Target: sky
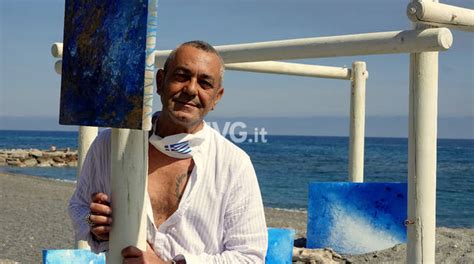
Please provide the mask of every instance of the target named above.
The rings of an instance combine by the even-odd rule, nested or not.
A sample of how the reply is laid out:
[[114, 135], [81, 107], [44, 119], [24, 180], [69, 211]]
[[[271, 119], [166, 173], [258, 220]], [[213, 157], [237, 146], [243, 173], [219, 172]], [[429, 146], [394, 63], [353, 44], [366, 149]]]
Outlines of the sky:
[[[161, 50], [171, 49], [182, 42], [195, 39], [205, 40], [214, 45], [220, 45], [300, 38], [412, 29], [412, 25], [404, 12], [409, 1], [391, 0], [380, 1], [374, 0], [353, 1], [349, 0], [315, 1], [309, 0], [196, 0], [192, 1], [176, 0], [159, 0], [158, 15], [159, 22], [157, 48]], [[0, 107], [1, 129], [17, 129], [20, 121], [23, 129], [45, 129], [38, 120], [57, 120], [59, 112], [60, 76], [54, 72], [55, 58], [51, 57], [50, 49], [52, 42], [62, 42], [64, 11], [64, 1], [48, 0], [39, 1], [25, 0], [0, 0]], [[287, 126], [285, 122], [313, 122], [306, 134], [347, 135], [347, 119], [349, 114], [350, 86], [349, 81], [291, 76], [227, 71], [224, 85], [226, 93], [215, 111], [211, 113], [210, 118], [228, 118], [244, 120], [266, 120], [275, 132], [285, 127], [284, 134], [301, 134], [303, 128], [296, 126]], [[409, 54], [394, 54], [299, 60], [293, 62], [321, 65], [350, 67], [353, 61], [366, 61], [369, 74], [366, 96], [367, 131], [370, 135], [391, 136], [406, 136], [408, 120], [408, 78]], [[474, 33], [453, 30], [454, 41], [451, 49], [440, 53], [438, 99], [440, 124], [439, 131], [448, 131], [445, 137], [474, 137]], [[446, 3], [474, 9], [474, 1], [442, 1]], [[330, 120], [342, 120], [333, 130], [317, 120]], [[162, 106], [155, 95], [154, 108], [158, 110]], [[324, 132], [319, 131], [325, 126]]]

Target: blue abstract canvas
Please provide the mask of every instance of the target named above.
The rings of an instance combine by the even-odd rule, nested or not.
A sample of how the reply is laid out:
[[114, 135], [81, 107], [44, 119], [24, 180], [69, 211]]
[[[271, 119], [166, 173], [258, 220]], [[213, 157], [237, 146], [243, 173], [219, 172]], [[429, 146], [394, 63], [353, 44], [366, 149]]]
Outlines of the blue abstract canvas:
[[295, 231], [293, 229], [277, 228], [268, 228], [268, 247], [266, 256], [265, 263], [270, 264], [292, 264], [292, 257]]
[[80, 125], [150, 130], [151, 122], [153, 90], [154, 52], [156, 37], [157, 16], [156, 5], [158, 0], [66, 0], [62, 70], [60, 113], [60, 124], [69, 125]]
[[106, 257], [104, 253], [96, 254], [89, 250], [83, 249], [60, 249], [58, 250], [43, 250], [43, 264], [63, 264], [68, 263], [77, 264], [81, 263], [94, 264], [106, 264]]
[[309, 188], [307, 239], [307, 248], [319, 248], [330, 247], [340, 253], [349, 254], [360, 254], [388, 248], [400, 243], [406, 243], [406, 229], [404, 222], [407, 216], [407, 183], [364, 183], [335, 182], [331, 183], [311, 183]]

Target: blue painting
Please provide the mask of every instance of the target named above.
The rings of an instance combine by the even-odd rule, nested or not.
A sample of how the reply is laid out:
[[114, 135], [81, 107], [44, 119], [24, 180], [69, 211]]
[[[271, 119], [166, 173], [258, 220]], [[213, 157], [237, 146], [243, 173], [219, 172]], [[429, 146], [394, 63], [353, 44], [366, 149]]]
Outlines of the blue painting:
[[76, 263], [99, 264], [106, 264], [106, 257], [104, 253], [96, 254], [86, 249], [61, 249], [59, 250], [43, 250], [43, 264], [53, 264]]
[[322, 248], [329, 247], [340, 253], [347, 254], [359, 254], [389, 248], [397, 244], [406, 243], [406, 229], [404, 222], [407, 217], [407, 183], [360, 183], [338, 182], [336, 183], [311, 183], [309, 188], [307, 242], [307, 248]]
[[268, 247], [266, 256], [265, 263], [270, 264], [292, 264], [292, 257], [295, 231], [293, 229], [279, 228], [268, 228]]
[[60, 115], [60, 124], [69, 125], [81, 125], [150, 130], [151, 122], [153, 90], [154, 53], [156, 38], [157, 16], [157, 0], [66, 0], [64, 31], [61, 90]]

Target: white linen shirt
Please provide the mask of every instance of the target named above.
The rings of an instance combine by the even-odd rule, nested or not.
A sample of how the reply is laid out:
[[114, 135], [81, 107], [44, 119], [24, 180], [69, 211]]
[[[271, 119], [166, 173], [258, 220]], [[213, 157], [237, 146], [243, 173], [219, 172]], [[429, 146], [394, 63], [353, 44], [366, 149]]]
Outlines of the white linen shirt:
[[[262, 201], [256, 175], [249, 156], [243, 151], [206, 124], [203, 126], [206, 138], [193, 158], [195, 165], [187, 184], [178, 208], [166, 221], [157, 228], [154, 224], [151, 204], [147, 194], [147, 216], [148, 220], [147, 239], [157, 253], [166, 261], [176, 258], [184, 257], [189, 264], [200, 263], [264, 263], [268, 240]], [[102, 132], [95, 140], [86, 157], [76, 189], [70, 201], [69, 212], [75, 230], [76, 240], [87, 240], [95, 253], [108, 250], [108, 242], [98, 242], [92, 238], [89, 226], [85, 220], [89, 212], [92, 193], [105, 192], [110, 198], [111, 156], [111, 129]]]

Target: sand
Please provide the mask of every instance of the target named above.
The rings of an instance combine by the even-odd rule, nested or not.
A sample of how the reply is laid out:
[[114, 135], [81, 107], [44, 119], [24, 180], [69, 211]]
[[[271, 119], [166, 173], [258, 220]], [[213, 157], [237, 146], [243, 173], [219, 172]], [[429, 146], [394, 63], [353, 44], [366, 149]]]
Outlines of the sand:
[[[72, 226], [66, 210], [69, 197], [73, 194], [74, 184], [61, 181], [50, 180], [38, 177], [4, 173], [0, 173], [0, 263], [41, 263], [42, 249], [62, 249], [74, 247]], [[474, 263], [474, 229], [437, 228], [437, 250], [436, 255], [437, 263]], [[306, 213], [278, 209], [266, 208], [266, 217], [268, 226], [277, 227], [290, 227], [296, 230], [297, 238], [303, 238], [296, 241], [301, 244], [304, 240], [306, 225]], [[405, 245], [398, 245], [393, 248], [377, 252], [354, 256], [343, 256], [339, 261], [343, 263], [405, 263]]]

